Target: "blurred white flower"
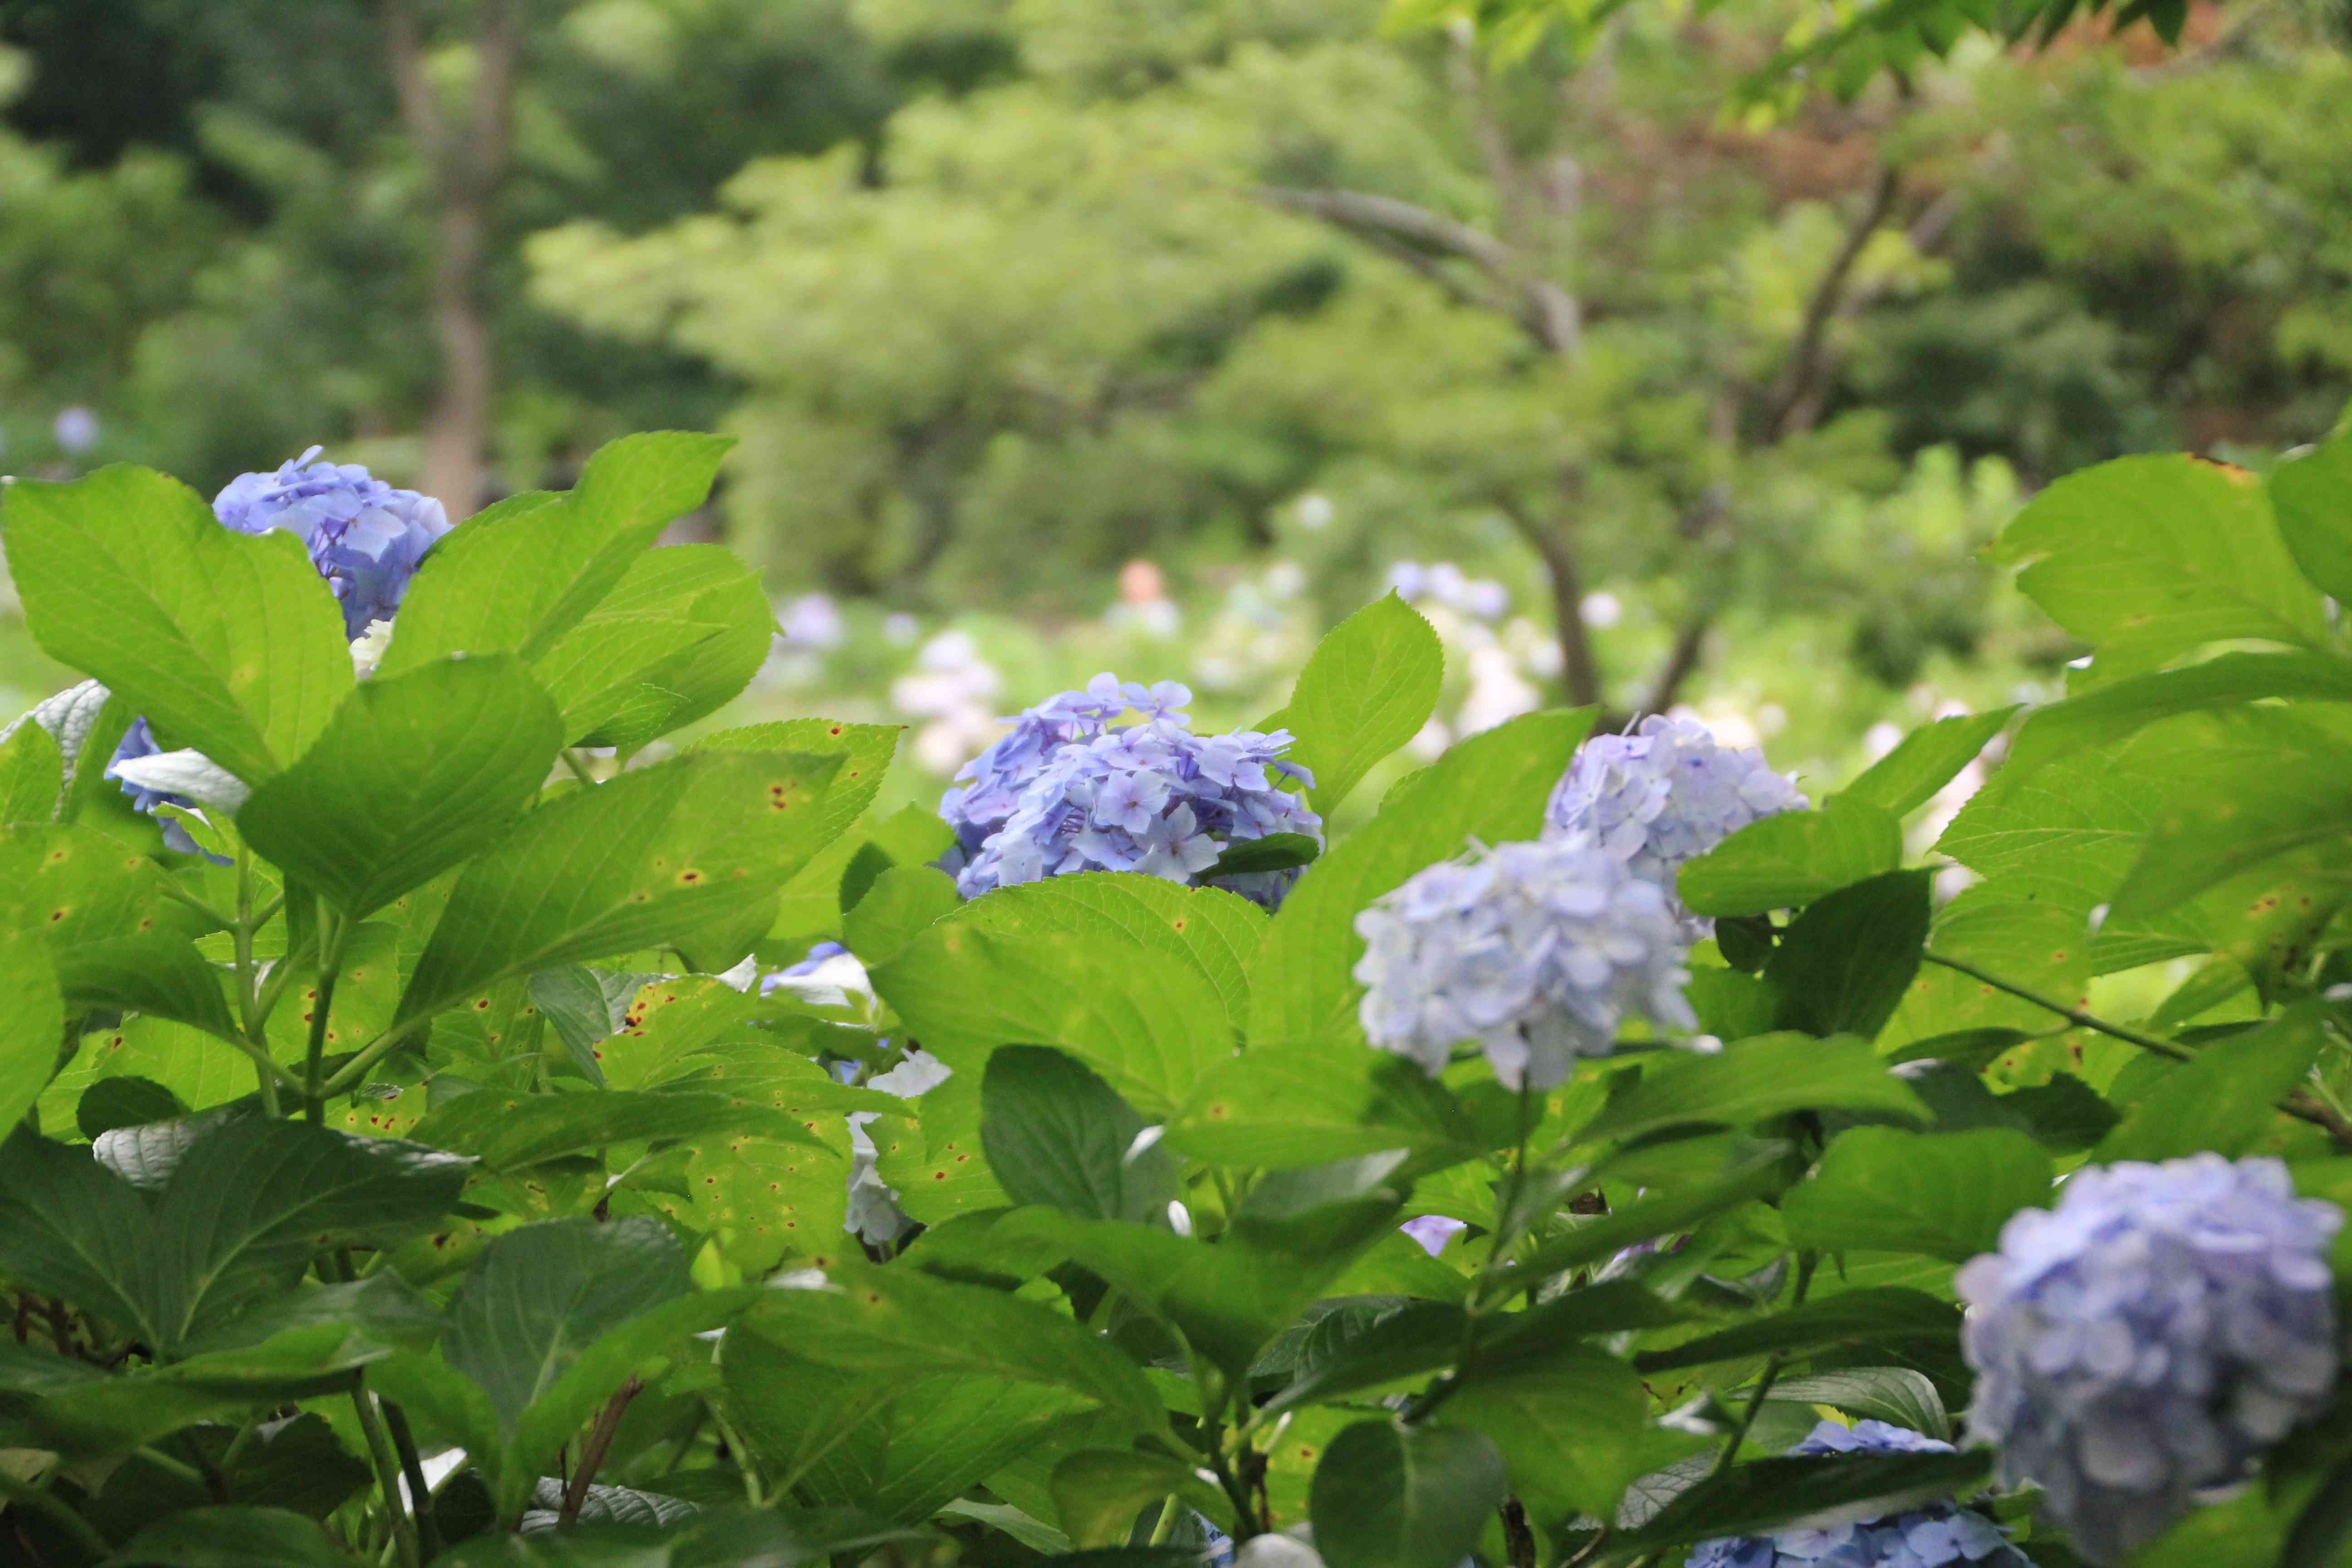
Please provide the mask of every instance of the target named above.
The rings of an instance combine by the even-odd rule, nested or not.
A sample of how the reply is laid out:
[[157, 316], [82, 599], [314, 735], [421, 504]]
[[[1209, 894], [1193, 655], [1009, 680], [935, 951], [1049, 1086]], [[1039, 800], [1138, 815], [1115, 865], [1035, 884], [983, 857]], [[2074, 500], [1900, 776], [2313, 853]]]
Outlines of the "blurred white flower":
[[1443, 754], [1453, 743], [1453, 736], [1447, 725], [1441, 720], [1433, 716], [1406, 745], [1412, 754], [1424, 762], [1433, 761]]
[[1467, 736], [1495, 727], [1514, 717], [1533, 711], [1542, 704], [1539, 690], [1521, 677], [1510, 654], [1498, 645], [1474, 647], [1467, 657], [1471, 687], [1456, 717], [1458, 733]]
[[1305, 570], [1295, 562], [1278, 560], [1268, 566], [1264, 577], [1265, 591], [1269, 598], [1278, 603], [1297, 597], [1305, 589], [1307, 579]]
[[884, 640], [892, 647], [906, 647], [915, 642], [920, 635], [920, 624], [915, 616], [902, 612], [894, 612], [884, 618], [881, 628]]
[[1595, 629], [1606, 630], [1616, 626], [1622, 618], [1622, 605], [1613, 594], [1603, 590], [1587, 594], [1580, 602], [1580, 616], [1585, 625]]
[[1309, 492], [1300, 497], [1297, 504], [1297, 521], [1302, 527], [1311, 531], [1319, 531], [1328, 527], [1334, 519], [1336, 509], [1328, 497], [1319, 492]]
[[830, 595], [818, 591], [796, 598], [782, 609], [779, 617], [786, 642], [800, 647], [827, 650], [839, 647], [845, 638], [845, 627], [839, 610]]
[[1864, 734], [1862, 743], [1866, 755], [1874, 762], [1891, 752], [1903, 738], [1903, 731], [1892, 722], [1883, 721], [1871, 726]]
[[63, 409], [56, 416], [52, 433], [58, 447], [69, 454], [79, 454], [87, 451], [97, 444], [101, 430], [96, 413], [84, 405], [72, 405]]

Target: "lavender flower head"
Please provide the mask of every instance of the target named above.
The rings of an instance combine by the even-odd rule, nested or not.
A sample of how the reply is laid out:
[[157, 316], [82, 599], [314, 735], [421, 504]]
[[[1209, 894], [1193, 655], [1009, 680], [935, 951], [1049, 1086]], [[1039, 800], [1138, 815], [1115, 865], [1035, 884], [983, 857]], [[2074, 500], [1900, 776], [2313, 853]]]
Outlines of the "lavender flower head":
[[[1947, 1500], [1875, 1519], [1819, 1527], [1790, 1527], [1765, 1536], [1722, 1538], [1698, 1542], [1686, 1560], [1685, 1568], [2033, 1568], [2031, 1563], [1991, 1521]], [[1953, 1452], [1953, 1446], [1886, 1423], [1864, 1419], [1850, 1428], [1826, 1419], [1789, 1452], [1794, 1457], [1860, 1452]]]
[[[965, 845], [981, 835], [958, 877], [959, 890], [971, 898], [996, 888], [1086, 870], [1134, 871], [1171, 880], [1221, 886], [1271, 908], [1295, 879], [1295, 871], [1270, 871], [1203, 879], [1229, 846], [1280, 832], [1320, 837], [1321, 820], [1276, 781], [1286, 777], [1312, 783], [1305, 769], [1282, 758], [1292, 739], [1287, 731], [1193, 735], [1181, 709], [1191, 693], [1171, 681], [1148, 689], [1104, 674], [1082, 692], [1066, 692], [1015, 720], [1015, 730], [962, 773], [972, 784], [950, 793], [941, 808]], [[1133, 726], [1113, 727], [1109, 721], [1131, 708], [1145, 717]]]
[[1547, 836], [1586, 838], [1666, 892], [1695, 941], [1711, 932], [1712, 922], [1689, 915], [1675, 894], [1682, 865], [1713, 848], [1729, 835], [1762, 817], [1810, 805], [1790, 777], [1772, 773], [1759, 751], [1722, 747], [1706, 727], [1694, 720], [1652, 715], [1632, 734], [1597, 736], [1580, 747], [1547, 805]]
[[215, 514], [226, 526], [248, 534], [285, 529], [300, 535], [319, 573], [328, 580], [344, 612], [347, 638], [360, 638], [374, 620], [392, 618], [425, 552], [451, 528], [440, 501], [374, 479], [362, 466], [333, 464], [321, 459], [315, 445], [272, 474], [247, 473], [230, 481], [213, 500]]
[[1434, 1077], [1460, 1042], [1477, 1040], [1503, 1084], [1547, 1089], [1564, 1079], [1577, 1058], [1607, 1052], [1621, 1023], [1638, 1016], [1673, 1028], [1696, 1029], [1696, 1022], [1684, 996], [1685, 945], [1674, 907], [1660, 888], [1635, 876], [1622, 860], [1583, 840], [1553, 839], [1496, 846], [1428, 867], [1360, 912], [1354, 926], [1368, 946], [1352, 974], [1368, 987], [1359, 1015], [1371, 1045], [1414, 1058]]
[[2327, 1252], [2344, 1215], [2332, 1203], [2296, 1199], [2286, 1167], [2274, 1159], [2230, 1160], [2210, 1152], [2156, 1164], [2131, 1163], [2084, 1169], [2067, 1182], [2054, 1210], [2022, 1209], [2002, 1227], [2000, 1252], [1978, 1256], [1958, 1272], [1958, 1291], [1969, 1304], [1962, 1349], [1977, 1377], [1969, 1429], [2000, 1447], [2003, 1484], [2036, 1483], [2085, 1560], [2110, 1563], [2164, 1531], [2199, 1489], [2241, 1478], [2255, 1457], [2326, 1404], [2340, 1357]]

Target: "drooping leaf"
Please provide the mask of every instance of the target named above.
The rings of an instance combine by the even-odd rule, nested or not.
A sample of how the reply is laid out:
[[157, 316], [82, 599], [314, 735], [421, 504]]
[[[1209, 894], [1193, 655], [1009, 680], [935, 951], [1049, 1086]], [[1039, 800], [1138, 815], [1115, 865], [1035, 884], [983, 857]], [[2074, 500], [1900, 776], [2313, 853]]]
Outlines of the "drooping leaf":
[[2352, 436], [2340, 436], [2318, 450], [2281, 464], [2269, 478], [2267, 489], [2285, 545], [2309, 581], [2339, 602], [2352, 602]]
[[1839, 794], [1838, 798], [1874, 806], [1899, 818], [1926, 803], [1975, 759], [2019, 710], [2012, 705], [1978, 714], [1967, 714], [1943, 719], [1914, 731]]
[[1815, 1517], [1826, 1522], [1882, 1516], [1970, 1491], [1989, 1475], [1993, 1456], [1987, 1448], [1953, 1453], [1863, 1453], [1759, 1460], [1738, 1466], [1684, 1491], [1641, 1528], [1614, 1536], [1611, 1544], [1622, 1552], [1668, 1551], [1705, 1539], [1767, 1533]]
[[1949, 1440], [1949, 1417], [1933, 1382], [1915, 1369], [1904, 1367], [1859, 1367], [1778, 1379], [1769, 1392], [1774, 1402], [1829, 1405], [1863, 1418], [1882, 1420], [1939, 1440]]
[[1444, 1568], [1457, 1563], [1475, 1546], [1488, 1517], [1507, 1497], [1509, 1483], [1504, 1458], [1485, 1434], [1468, 1427], [1406, 1426], [1387, 1418], [1350, 1426], [1330, 1444], [1315, 1473], [1310, 1498], [1317, 1552], [1333, 1568]]
[[1957, 1333], [1960, 1311], [1950, 1303], [1916, 1289], [1885, 1287], [1849, 1290], [1697, 1337], [1673, 1347], [1645, 1352], [1634, 1358], [1634, 1367], [1647, 1373], [1777, 1352], [1807, 1352], [1840, 1346], [1880, 1347], [1917, 1342], [1948, 1344]]
[[2049, 1202], [2053, 1173], [2048, 1154], [2026, 1133], [2000, 1129], [1918, 1134], [1890, 1128], [1861, 1127], [1841, 1133], [1831, 1143], [1815, 1174], [1784, 1196], [1782, 1209], [1793, 1245], [1830, 1252], [1854, 1250], [1916, 1251], [1958, 1262], [1996, 1247], [2001, 1225], [2018, 1209]]
[[1603, 1110], [1578, 1133], [1579, 1142], [1629, 1139], [1657, 1129], [1680, 1124], [1742, 1125], [1802, 1109], [1842, 1109], [1875, 1111], [1925, 1121], [1927, 1113], [1916, 1094], [1859, 1040], [1778, 1034], [1734, 1043], [1715, 1055], [1665, 1051], [1645, 1058], [1639, 1076], [1612, 1091]]
[[26, 719], [16, 722], [14, 734], [0, 745], [0, 826], [46, 823], [52, 820], [65, 786], [64, 759], [58, 742], [42, 724]]
[[1842, 1035], [1874, 1040], [1893, 1015], [1918, 969], [1930, 922], [1930, 871], [1891, 871], [1831, 893], [1808, 907], [1787, 930], [1764, 967], [1763, 977], [1777, 991], [1780, 1025], [1821, 1037]]
[[1634, 1369], [1615, 1356], [1570, 1343], [1539, 1360], [1471, 1377], [1436, 1413], [1437, 1421], [1480, 1430], [1498, 1447], [1508, 1467], [1510, 1489], [1536, 1521], [1551, 1526], [1580, 1513], [1612, 1518], [1619, 1497], [1637, 1476], [1655, 1467], [1658, 1449], [1648, 1424], [1649, 1399]]
[[1813, 811], [1783, 813], [1759, 820], [1727, 837], [1710, 852], [1684, 865], [1677, 882], [1680, 899], [1695, 912], [1717, 917], [1742, 916], [1807, 905], [1828, 893], [1896, 868], [1903, 858], [1900, 826], [1895, 814], [1864, 799], [1840, 795]]
[[641, 1142], [667, 1142], [725, 1133], [739, 1133], [817, 1148], [823, 1144], [792, 1113], [718, 1092], [604, 1090], [543, 1096], [482, 1090], [458, 1097], [433, 1110], [413, 1132], [418, 1142], [478, 1158], [491, 1170], [519, 1170], [551, 1160], [595, 1152], [610, 1144]]
[[1079, 1548], [1091, 1548], [1124, 1544], [1139, 1513], [1170, 1499], [1230, 1522], [1231, 1505], [1215, 1488], [1203, 1482], [1192, 1467], [1172, 1458], [1133, 1450], [1084, 1449], [1065, 1458], [1052, 1472], [1051, 1489], [1064, 1527]]
[[1306, 1041], [1254, 1048], [1210, 1068], [1168, 1127], [1172, 1144], [1197, 1158], [1236, 1166], [1282, 1167], [1316, 1164], [1402, 1148], [1412, 1149], [1432, 1167], [1475, 1157], [1485, 1150], [1479, 1132], [1454, 1095], [1412, 1062], [1381, 1053], [1360, 1041]]
[[991, 1170], [1016, 1204], [1044, 1204], [1083, 1217], [1146, 1222], [1162, 1217], [1178, 1191], [1176, 1164], [1154, 1142], [1137, 1147], [1145, 1121], [1098, 1077], [1063, 1052], [1038, 1047], [1008, 1047], [990, 1055], [982, 1088], [982, 1138]]
[[740, 693], [764, 660], [775, 633], [774, 615], [755, 576], [732, 552], [716, 544], [686, 544], [651, 550], [636, 557], [602, 601], [533, 662], [531, 671], [562, 710], [561, 732], [566, 743], [634, 749], [709, 713]]

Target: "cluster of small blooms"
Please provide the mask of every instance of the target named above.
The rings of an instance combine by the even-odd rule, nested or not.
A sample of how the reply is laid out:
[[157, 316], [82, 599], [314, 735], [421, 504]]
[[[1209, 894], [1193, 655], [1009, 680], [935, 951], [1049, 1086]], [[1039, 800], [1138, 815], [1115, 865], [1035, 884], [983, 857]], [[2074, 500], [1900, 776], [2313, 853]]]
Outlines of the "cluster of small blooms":
[[1413, 561], [1398, 561], [1390, 566], [1389, 585], [1402, 597], [1409, 601], [1431, 601], [1479, 621], [1499, 620], [1508, 610], [1510, 600], [1509, 589], [1495, 579], [1470, 579], [1452, 562], [1440, 562], [1425, 567]]
[[2067, 1182], [2055, 1210], [2022, 1209], [2002, 1229], [2000, 1252], [1979, 1256], [1958, 1273], [1958, 1291], [1969, 1305], [1962, 1350], [1978, 1376], [1969, 1430], [2000, 1447], [2004, 1484], [2036, 1483], [2084, 1559], [2110, 1563], [2162, 1532], [2199, 1489], [2241, 1478], [2252, 1458], [2325, 1405], [2340, 1357], [2327, 1254], [2344, 1216], [2332, 1203], [2298, 1200], [2282, 1163], [2207, 1153], [2157, 1164], [2127, 1163], [2080, 1171]]
[[[1722, 1538], [1698, 1542], [1686, 1560], [1685, 1568], [2032, 1568], [2031, 1563], [1991, 1521], [1947, 1500], [1875, 1519], [1821, 1526], [1785, 1529], [1766, 1536]], [[1953, 1452], [1952, 1446], [1888, 1424], [1864, 1419], [1851, 1428], [1826, 1419], [1789, 1452], [1795, 1457], [1859, 1452]]]
[[1674, 1028], [1696, 1029], [1696, 1020], [1683, 994], [1685, 946], [1675, 913], [1659, 888], [1633, 875], [1622, 861], [1580, 840], [1549, 840], [1500, 845], [1426, 868], [1356, 916], [1355, 929], [1368, 945], [1353, 973], [1368, 988], [1359, 1013], [1371, 1044], [1412, 1058], [1435, 1076], [1457, 1043], [1476, 1039], [1504, 1084], [1548, 1089], [1564, 1079], [1576, 1058], [1607, 1052], [1621, 1023], [1638, 1016]]
[[440, 501], [374, 479], [364, 467], [325, 462], [315, 446], [271, 474], [249, 473], [235, 478], [215, 499], [214, 511], [222, 523], [239, 531], [257, 534], [282, 529], [301, 536], [313, 563], [330, 584], [344, 613], [347, 638], [362, 637], [373, 621], [392, 617], [427, 550], [451, 529]]
[[1790, 777], [1773, 773], [1759, 752], [1723, 747], [1706, 727], [1692, 719], [1654, 715], [1643, 720], [1634, 734], [1598, 736], [1580, 747], [1547, 806], [1547, 834], [1593, 844], [1668, 894], [1695, 940], [1712, 931], [1711, 922], [1689, 915], [1675, 894], [1681, 867], [1757, 819], [1810, 805]]
[[[928, 638], [917, 654], [915, 669], [893, 681], [889, 700], [898, 711], [928, 721], [913, 738], [913, 751], [923, 767], [936, 773], [946, 773], [1000, 732], [997, 700], [1003, 686], [1000, 671], [983, 657], [970, 633], [950, 629]], [[909, 637], [920, 628], [908, 625]]]
[[[1013, 720], [1014, 730], [958, 775], [971, 781], [949, 791], [940, 806], [968, 856], [957, 881], [965, 897], [1060, 874], [1093, 869], [1133, 871], [1177, 881], [1199, 881], [1231, 845], [1284, 832], [1319, 837], [1321, 820], [1276, 781], [1282, 777], [1312, 784], [1305, 769], [1282, 758], [1292, 739], [1286, 731], [1196, 736], [1181, 709], [1192, 694], [1172, 681], [1147, 688], [1104, 673], [1081, 691], [1064, 692]], [[1271, 907], [1296, 878], [1289, 872], [1253, 872], [1214, 879], [1216, 884]], [[1110, 721], [1132, 709], [1143, 721], [1120, 728]]]

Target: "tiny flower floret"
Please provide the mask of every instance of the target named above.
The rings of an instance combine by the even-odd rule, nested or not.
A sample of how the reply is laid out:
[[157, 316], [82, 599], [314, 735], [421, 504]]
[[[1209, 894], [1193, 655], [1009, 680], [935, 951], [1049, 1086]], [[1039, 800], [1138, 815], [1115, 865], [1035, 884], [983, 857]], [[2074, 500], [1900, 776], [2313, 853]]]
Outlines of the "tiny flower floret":
[[[1103, 674], [1082, 691], [1066, 692], [1018, 716], [1013, 731], [963, 770], [941, 803], [941, 816], [955, 827], [966, 857], [957, 882], [965, 897], [1057, 875], [1089, 870], [1131, 871], [1198, 884], [1231, 845], [1285, 832], [1320, 838], [1321, 820], [1280, 783], [1287, 778], [1312, 784], [1305, 769], [1282, 758], [1293, 739], [1286, 731], [1200, 737], [1187, 728], [1188, 689], [1170, 681], [1149, 688]], [[1213, 883], [1270, 906], [1287, 889], [1292, 872], [1263, 871], [1213, 879]], [[1131, 710], [1141, 717], [1136, 724], [1117, 727], [1111, 721]]]
[[2243, 1477], [2253, 1458], [2326, 1404], [2340, 1356], [2327, 1254], [2344, 1215], [2332, 1203], [2297, 1199], [2285, 1166], [2276, 1160], [2202, 1154], [2157, 1164], [2128, 1163], [2084, 1169], [2068, 1181], [2054, 1210], [2020, 1210], [2002, 1228], [2000, 1252], [1978, 1256], [1958, 1273], [1958, 1290], [1969, 1306], [1962, 1349], [1977, 1377], [1969, 1430], [2000, 1447], [2003, 1484], [2037, 1483], [2084, 1559], [2108, 1564], [2159, 1534], [2189, 1505], [2194, 1491]]
[[[1712, 849], [1727, 836], [1762, 817], [1810, 805], [1790, 778], [1772, 772], [1759, 751], [1722, 747], [1706, 727], [1693, 720], [1651, 715], [1633, 734], [1597, 736], [1580, 747], [1548, 803], [1546, 832], [1550, 836], [1587, 838], [1673, 896], [1683, 864]], [[1694, 937], [1707, 934], [1712, 923], [1688, 916], [1676, 900], [1676, 910], [1692, 920]]]
[[213, 500], [215, 514], [228, 528], [255, 534], [283, 529], [301, 536], [315, 567], [329, 581], [344, 614], [347, 638], [360, 638], [373, 621], [392, 617], [426, 551], [451, 528], [440, 501], [374, 479], [364, 467], [325, 462], [316, 445], [273, 473], [247, 473], [232, 480]]
[[[1820, 1526], [1790, 1527], [1764, 1536], [1721, 1538], [1698, 1542], [1685, 1561], [1685, 1568], [2032, 1568], [2032, 1563], [1990, 1520], [1947, 1500], [1879, 1518]], [[1950, 1453], [1953, 1446], [1889, 1424], [1864, 1419], [1851, 1428], [1826, 1419], [1789, 1452], [1792, 1456], [1823, 1456], [1861, 1452]]]
[[1637, 1016], [1678, 1030], [1697, 1026], [1682, 990], [1688, 978], [1682, 929], [1665, 893], [1604, 850], [1578, 839], [1502, 844], [1426, 868], [1356, 916], [1355, 929], [1368, 945], [1352, 973], [1367, 989], [1359, 1015], [1372, 1045], [1412, 1058], [1435, 1076], [1459, 1043], [1477, 1041], [1505, 1085], [1549, 1088], [1564, 1079], [1577, 1058], [1607, 1052], [1622, 1023]]

